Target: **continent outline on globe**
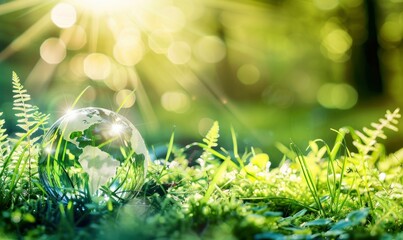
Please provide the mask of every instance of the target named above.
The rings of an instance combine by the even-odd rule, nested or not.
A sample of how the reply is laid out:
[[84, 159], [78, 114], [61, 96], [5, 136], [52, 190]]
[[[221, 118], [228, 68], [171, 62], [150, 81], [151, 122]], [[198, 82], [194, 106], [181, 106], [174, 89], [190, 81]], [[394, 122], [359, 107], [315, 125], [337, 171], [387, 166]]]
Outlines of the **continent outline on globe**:
[[51, 126], [43, 141], [39, 166], [40, 179], [49, 195], [56, 200], [66, 203], [70, 201], [78, 201], [86, 203], [96, 203], [102, 205], [110, 201], [114, 203], [120, 203], [128, 201], [138, 193], [144, 181], [149, 157], [144, 141], [139, 132], [125, 117], [106, 109], [90, 107], [75, 110], [63, 116]]

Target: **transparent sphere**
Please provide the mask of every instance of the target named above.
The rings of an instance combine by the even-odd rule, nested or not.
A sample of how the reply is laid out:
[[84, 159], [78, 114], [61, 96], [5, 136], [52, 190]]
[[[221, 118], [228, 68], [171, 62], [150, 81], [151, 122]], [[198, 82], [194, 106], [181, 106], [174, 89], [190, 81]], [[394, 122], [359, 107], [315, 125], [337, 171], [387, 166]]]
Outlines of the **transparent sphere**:
[[66, 202], [71, 201], [84, 204], [93, 203], [104, 205], [109, 202], [116, 203], [123, 203], [134, 197], [140, 189], [145, 179], [148, 157], [147, 149], [141, 136], [136, 128], [124, 117], [114, 112], [105, 109], [89, 107], [72, 111], [62, 117], [54, 123], [46, 134], [43, 141], [39, 163], [39, 172], [40, 178], [48, 194], [59, 201]]

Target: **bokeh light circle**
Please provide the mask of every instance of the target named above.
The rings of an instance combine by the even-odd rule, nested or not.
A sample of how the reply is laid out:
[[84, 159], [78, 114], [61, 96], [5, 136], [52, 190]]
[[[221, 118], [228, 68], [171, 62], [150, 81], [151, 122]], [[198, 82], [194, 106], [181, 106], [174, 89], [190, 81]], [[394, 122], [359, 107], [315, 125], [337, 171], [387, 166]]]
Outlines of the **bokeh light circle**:
[[204, 36], [197, 42], [195, 47], [195, 51], [198, 57], [203, 61], [207, 63], [217, 63], [221, 61], [226, 55], [226, 47], [222, 40], [216, 36]]
[[63, 30], [61, 34], [61, 38], [66, 45], [67, 49], [72, 50], [80, 50], [87, 42], [87, 34], [85, 30], [82, 26], [73, 26], [71, 27]]
[[358, 94], [356, 90], [351, 86], [347, 84], [343, 83], [335, 84], [337, 83], [326, 83], [319, 88], [317, 95], [317, 100], [323, 107], [333, 109], [349, 109], [355, 106], [358, 100]]
[[77, 15], [76, 10], [71, 4], [65, 3], [58, 3], [51, 11], [51, 19], [54, 24], [60, 28], [68, 28], [74, 25], [77, 19]]
[[190, 107], [190, 100], [188, 96], [185, 93], [177, 91], [168, 91], [170, 92], [165, 92], [161, 97], [161, 104], [165, 110], [172, 112], [181, 113], [183, 113], [187, 111]]
[[62, 62], [66, 56], [66, 47], [64, 43], [60, 39], [56, 38], [49, 38], [42, 43], [40, 47], [40, 55], [42, 59], [46, 62], [50, 64], [58, 64]]
[[179, 41], [177, 42], [173, 42], [169, 48], [168, 49], [167, 56], [170, 61], [174, 64], [181, 65], [179, 64], [184, 64], [188, 63], [191, 59], [191, 49], [189, 45], [185, 42]]
[[127, 66], [133, 66], [142, 60], [144, 53], [144, 45], [141, 39], [141, 34], [138, 29], [132, 28], [128, 28], [120, 32], [113, 50], [113, 55], [116, 60], [121, 64]]
[[133, 92], [133, 91], [127, 89], [123, 89], [116, 93], [115, 97], [115, 101], [117, 106], [122, 106], [122, 108], [129, 108], [133, 106], [136, 100], [136, 96]]
[[246, 85], [250, 85], [254, 84], [259, 81], [260, 77], [260, 72], [258, 68], [255, 65], [251, 64], [243, 64], [237, 71], [237, 76], [240, 81], [244, 84]]
[[110, 75], [111, 69], [111, 62], [109, 58], [105, 55], [100, 53], [92, 53], [87, 56], [84, 60], [84, 71], [87, 76], [91, 79], [96, 80], [102, 80], [106, 78]]

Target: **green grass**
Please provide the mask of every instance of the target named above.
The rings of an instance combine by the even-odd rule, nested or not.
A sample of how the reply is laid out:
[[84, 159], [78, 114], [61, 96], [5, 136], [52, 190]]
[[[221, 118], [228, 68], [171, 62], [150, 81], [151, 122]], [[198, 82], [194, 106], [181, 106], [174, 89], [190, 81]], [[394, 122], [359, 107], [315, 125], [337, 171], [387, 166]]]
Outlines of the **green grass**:
[[137, 196], [125, 204], [112, 203], [103, 208], [87, 203], [83, 206], [74, 201], [66, 203], [58, 202], [49, 197], [40, 182], [38, 174], [38, 161], [43, 135], [46, 130], [47, 115], [39, 113], [36, 108], [28, 104], [29, 96], [15, 78], [16, 98], [16, 110], [18, 122], [22, 130], [16, 137], [7, 136], [0, 116], [0, 239], [85, 239], [89, 238], [104, 239], [325, 239], [369, 239], [403, 239], [403, 150], [388, 154], [380, 140], [386, 139], [388, 131], [397, 131], [396, 125], [400, 117], [399, 110], [389, 111], [378, 121], [360, 131], [348, 127], [334, 130], [335, 140], [331, 144], [319, 139], [308, 142], [306, 150], [292, 143], [288, 146], [278, 144], [284, 155], [283, 159], [273, 159], [281, 164], [275, 168], [270, 168], [270, 153], [264, 153], [252, 147], [241, 152], [237, 143], [236, 130], [231, 129], [232, 149], [220, 148], [219, 134], [221, 128], [216, 121], [204, 138], [183, 148], [176, 146], [173, 133], [167, 144], [167, 152], [149, 164], [146, 180]]

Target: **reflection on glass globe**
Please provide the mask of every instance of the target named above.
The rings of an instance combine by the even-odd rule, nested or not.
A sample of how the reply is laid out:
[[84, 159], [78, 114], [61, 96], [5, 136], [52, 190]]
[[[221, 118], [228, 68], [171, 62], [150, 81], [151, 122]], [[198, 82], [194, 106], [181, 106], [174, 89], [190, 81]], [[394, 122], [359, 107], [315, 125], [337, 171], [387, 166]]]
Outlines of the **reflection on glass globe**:
[[72, 201], [85, 204], [90, 203], [95, 203], [99, 205], [104, 205], [108, 202], [117, 203], [123, 203], [134, 197], [140, 189], [144, 181], [147, 166], [148, 154], [143, 140], [137, 129], [125, 118], [114, 112], [105, 109], [89, 107], [72, 111], [59, 119], [50, 129], [45, 136], [42, 146], [39, 167], [40, 178], [48, 194], [57, 200], [66, 203]]

